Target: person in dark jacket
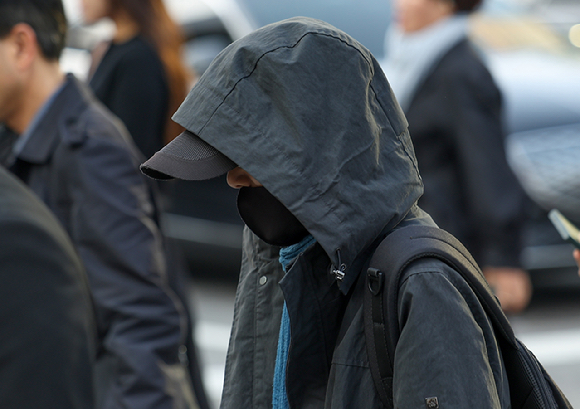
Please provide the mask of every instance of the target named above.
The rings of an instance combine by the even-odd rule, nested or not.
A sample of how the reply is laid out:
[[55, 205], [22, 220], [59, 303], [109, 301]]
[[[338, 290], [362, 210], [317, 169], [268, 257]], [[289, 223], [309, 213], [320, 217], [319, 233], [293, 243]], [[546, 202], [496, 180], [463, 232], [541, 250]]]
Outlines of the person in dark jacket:
[[87, 24], [93, 24], [109, 17], [114, 24], [115, 29], [112, 40], [97, 45], [93, 53], [94, 58], [89, 76], [89, 85], [98, 99], [124, 123], [140, 151], [147, 157], [152, 156], [183, 129], [169, 118], [176, 110], [190, 88], [191, 76], [183, 61], [182, 52], [183, 36], [178, 26], [170, 16], [162, 0], [79, 0], [82, 6], [83, 21]]
[[[263, 27], [227, 47], [213, 62], [172, 118], [187, 130], [142, 165], [143, 172], [154, 178], [208, 179], [227, 172], [227, 184], [239, 190], [238, 208], [246, 226], [242, 271], [237, 292], [234, 319], [227, 360], [221, 408], [383, 408], [373, 382], [365, 342], [362, 303], [365, 270], [374, 249], [388, 233], [407, 225], [435, 225], [432, 219], [416, 205], [423, 190], [406, 120], [377, 61], [365, 47], [343, 32], [319, 20], [298, 17]], [[400, 290], [399, 316], [402, 327], [394, 364], [393, 395], [395, 408], [418, 408], [437, 401], [445, 408], [510, 408], [509, 386], [492, 326], [473, 292], [452, 267], [430, 258], [408, 266]]]
[[419, 205], [432, 216], [437, 224], [457, 237], [468, 249], [482, 267], [485, 277], [495, 290], [505, 312], [515, 313], [522, 311], [528, 304], [531, 294], [531, 284], [528, 275], [521, 267], [522, 233], [525, 220], [525, 195], [508, 164], [505, 152], [501, 94], [478, 52], [467, 38], [467, 16], [477, 8], [482, 0], [395, 0], [396, 21], [390, 27], [386, 45], [387, 57], [384, 69], [407, 118], [425, 188]]
[[185, 310], [168, 283], [164, 246], [156, 222], [156, 207], [146, 179], [138, 170], [139, 156], [129, 136], [118, 120], [94, 99], [90, 91], [73, 76], [61, 73], [58, 60], [64, 44], [67, 27], [61, 0], [0, 0], [0, 120], [18, 136], [6, 165], [35, 192], [56, 215], [72, 239], [86, 269], [94, 302], [98, 334], [98, 353], [96, 377], [98, 408], [195, 408], [182, 347], [186, 338]]
[[4, 409], [93, 409], [92, 367], [94, 356], [94, 320], [87, 279], [81, 263], [68, 236], [54, 216], [38, 198], [18, 180], [0, 167], [0, 386], [0, 407]]

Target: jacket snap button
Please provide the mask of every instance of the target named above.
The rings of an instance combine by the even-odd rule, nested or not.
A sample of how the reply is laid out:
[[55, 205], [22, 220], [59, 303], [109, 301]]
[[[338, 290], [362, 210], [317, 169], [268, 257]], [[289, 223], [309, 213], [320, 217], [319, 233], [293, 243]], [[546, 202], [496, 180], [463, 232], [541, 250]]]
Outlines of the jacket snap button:
[[267, 277], [266, 276], [262, 276], [259, 280], [259, 284], [262, 285], [266, 284], [267, 280]]
[[438, 401], [437, 397], [431, 397], [425, 399], [426, 408], [431, 409], [438, 409], [439, 407]]

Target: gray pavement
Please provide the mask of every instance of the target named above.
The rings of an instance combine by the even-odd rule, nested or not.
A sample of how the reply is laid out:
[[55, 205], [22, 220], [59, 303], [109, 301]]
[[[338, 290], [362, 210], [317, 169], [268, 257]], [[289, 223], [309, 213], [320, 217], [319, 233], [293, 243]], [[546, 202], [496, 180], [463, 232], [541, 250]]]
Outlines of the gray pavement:
[[552, 291], [542, 294], [538, 294], [534, 299], [529, 309], [522, 315], [510, 318], [516, 334], [537, 357], [568, 398], [573, 407], [580, 407], [580, 291], [565, 291]]

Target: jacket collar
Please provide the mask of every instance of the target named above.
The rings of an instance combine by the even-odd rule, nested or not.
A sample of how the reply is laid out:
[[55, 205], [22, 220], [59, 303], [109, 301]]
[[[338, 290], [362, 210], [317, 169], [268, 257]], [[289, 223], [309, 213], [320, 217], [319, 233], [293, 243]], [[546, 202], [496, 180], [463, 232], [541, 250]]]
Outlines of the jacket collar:
[[376, 249], [385, 238], [389, 234], [396, 229], [410, 225], [419, 224], [424, 224], [435, 225], [431, 217], [415, 204], [411, 208], [407, 214], [395, 226], [387, 225], [374, 240], [371, 244], [364, 249], [354, 260], [350, 268], [350, 273], [345, 275], [342, 281], [338, 283], [339, 288], [342, 293], [346, 295], [356, 283], [360, 274], [365, 274], [370, 260]]
[[79, 114], [88, 106], [88, 97], [87, 92], [77, 79], [72, 74], [68, 74], [62, 87], [49, 103], [49, 106], [45, 107], [42, 116], [36, 120], [26, 140], [17, 155], [18, 159], [28, 162], [38, 164], [46, 163], [49, 159], [54, 151], [60, 138], [66, 139], [73, 143], [82, 141], [77, 139], [82, 137], [82, 133], [71, 132], [78, 119]]

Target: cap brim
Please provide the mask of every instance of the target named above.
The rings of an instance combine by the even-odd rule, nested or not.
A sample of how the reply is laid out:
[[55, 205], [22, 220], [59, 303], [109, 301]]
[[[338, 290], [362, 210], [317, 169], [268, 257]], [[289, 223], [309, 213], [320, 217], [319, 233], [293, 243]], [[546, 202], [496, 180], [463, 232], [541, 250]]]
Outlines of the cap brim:
[[176, 178], [186, 180], [207, 180], [221, 175], [235, 168], [237, 165], [227, 157], [210, 145], [194, 134], [186, 130], [177, 137], [140, 166], [141, 171], [146, 175], [152, 178], [164, 180]]

